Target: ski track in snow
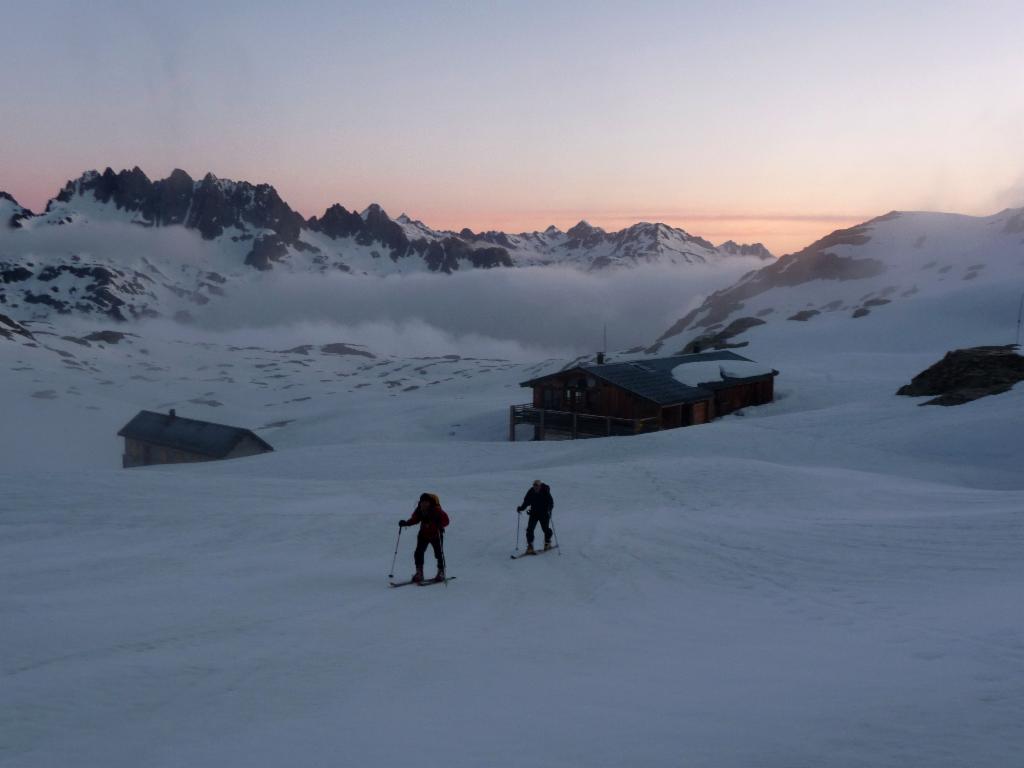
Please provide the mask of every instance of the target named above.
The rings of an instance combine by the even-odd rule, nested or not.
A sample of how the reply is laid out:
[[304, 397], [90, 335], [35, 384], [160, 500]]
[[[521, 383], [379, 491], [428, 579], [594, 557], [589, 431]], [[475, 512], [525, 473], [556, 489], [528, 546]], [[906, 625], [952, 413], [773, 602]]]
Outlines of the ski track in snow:
[[[0, 764], [13, 766], [350, 765], [501, 766], [1006, 766], [1018, 763], [1024, 742], [1024, 614], [1019, 609], [1024, 567], [1021, 389], [951, 409], [923, 408], [891, 393], [953, 344], [987, 341], [985, 326], [931, 339], [907, 307], [890, 313], [923, 341], [916, 353], [894, 351], [887, 325], [868, 317], [849, 327], [830, 321], [755, 329], [751, 357], [780, 370], [777, 402], [708, 425], [639, 437], [551, 443], [505, 442], [508, 405], [528, 399], [517, 383], [536, 374], [535, 364], [466, 359], [395, 360], [224, 347], [141, 337], [87, 347], [41, 333], [35, 348], [0, 340], [3, 403], [0, 514]], [[139, 408], [157, 408], [255, 429], [277, 449], [271, 454], [230, 462], [121, 470], [118, 430]], [[445, 542], [453, 582], [445, 588], [393, 590], [386, 583], [398, 525], [424, 489], [438, 493], [454, 521]], [[538, 475], [552, 485], [560, 553], [513, 564], [517, 504]], [[411, 574], [413, 535], [402, 535], [395, 578]]]

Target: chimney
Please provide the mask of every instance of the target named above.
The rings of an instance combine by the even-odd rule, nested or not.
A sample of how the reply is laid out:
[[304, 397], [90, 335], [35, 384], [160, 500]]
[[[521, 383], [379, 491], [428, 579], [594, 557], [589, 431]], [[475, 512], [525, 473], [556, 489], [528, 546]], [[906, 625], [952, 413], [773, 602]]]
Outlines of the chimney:
[[169, 412], [169, 419], [171, 420], [175, 419], [176, 415], [176, 413], [175, 409], [170, 409]]
[[596, 362], [599, 366], [604, 364], [605, 356], [604, 352], [598, 352], [596, 358]]

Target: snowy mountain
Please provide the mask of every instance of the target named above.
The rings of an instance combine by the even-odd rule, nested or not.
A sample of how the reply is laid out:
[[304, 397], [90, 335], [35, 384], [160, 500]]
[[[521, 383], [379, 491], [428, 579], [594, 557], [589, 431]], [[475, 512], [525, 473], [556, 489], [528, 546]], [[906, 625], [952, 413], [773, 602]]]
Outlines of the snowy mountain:
[[42, 318], [52, 313], [99, 314], [120, 320], [158, 316], [187, 316], [192, 308], [218, 300], [236, 280], [251, 281], [256, 273], [277, 271], [298, 274], [339, 273], [366, 276], [537, 266], [560, 266], [593, 271], [649, 265], [723, 265], [732, 271], [739, 262], [753, 267], [772, 256], [760, 245], [738, 246], [730, 242], [717, 249], [709, 242], [665, 225], [642, 223], [612, 234], [582, 222], [564, 233], [556, 229], [515, 235], [434, 230], [404, 215], [393, 221], [376, 203], [357, 213], [336, 204], [306, 221], [283, 201], [271, 185], [221, 179], [209, 174], [197, 181], [179, 169], [163, 180], [151, 181], [138, 167], [116, 173], [91, 171], [68, 183], [41, 214], [34, 215], [5, 193], [0, 200], [0, 304], [26, 318]]
[[[198, 232], [204, 240], [227, 239], [250, 244], [243, 262], [262, 271], [287, 261], [299, 267], [317, 266], [374, 274], [421, 269], [450, 273], [461, 268], [555, 264], [595, 269], [650, 263], [680, 264], [710, 263], [728, 256], [747, 256], [768, 261], [772, 256], [761, 244], [739, 246], [731, 241], [717, 249], [708, 241], [663, 224], [641, 223], [611, 234], [582, 221], [565, 233], [552, 226], [543, 232], [509, 235], [501, 232], [473, 233], [469, 228], [456, 232], [435, 230], [404, 215], [393, 221], [379, 205], [371, 204], [360, 214], [336, 204], [306, 221], [286, 204], [271, 185], [219, 179], [210, 173], [198, 182], [179, 169], [163, 180], [151, 181], [139, 167], [116, 173], [108, 167], [103, 173], [91, 171], [68, 183], [40, 216], [20, 221], [25, 228], [72, 224], [90, 220], [118, 220], [146, 227], [180, 226]], [[12, 216], [29, 214], [8, 195], [4, 195]], [[314, 254], [314, 258], [305, 261], [299, 254]]]
[[581, 221], [565, 233], [553, 226], [543, 231], [510, 235], [500, 232], [475, 233], [465, 228], [459, 233], [460, 237], [473, 243], [486, 243], [506, 249], [516, 264], [558, 264], [593, 270], [649, 264], [685, 265], [690, 264], [711, 264], [731, 256], [741, 256], [764, 261], [772, 259], [770, 252], [760, 244], [739, 246], [730, 240], [717, 248], [706, 240], [665, 224], [640, 222], [620, 231], [610, 233], [585, 221]]
[[9, 194], [0, 190], [0, 229], [16, 229], [22, 226], [21, 222], [33, 216], [32, 212], [18, 204], [16, 200]]
[[796, 253], [786, 255], [713, 294], [665, 331], [648, 350], [653, 353], [667, 346], [717, 348], [745, 344], [767, 324], [819, 323], [826, 319], [863, 323], [865, 318], [892, 312], [894, 307], [914, 302], [921, 312], [934, 311], [933, 322], [950, 322], [953, 307], [972, 306], [979, 310], [998, 311], [985, 298], [993, 289], [1006, 291], [1006, 306], [997, 309], [1015, 317], [1014, 289], [1019, 297], [1024, 259], [1024, 209], [1008, 209], [990, 217], [976, 217], [951, 214], [893, 212], [848, 229], [839, 230]]

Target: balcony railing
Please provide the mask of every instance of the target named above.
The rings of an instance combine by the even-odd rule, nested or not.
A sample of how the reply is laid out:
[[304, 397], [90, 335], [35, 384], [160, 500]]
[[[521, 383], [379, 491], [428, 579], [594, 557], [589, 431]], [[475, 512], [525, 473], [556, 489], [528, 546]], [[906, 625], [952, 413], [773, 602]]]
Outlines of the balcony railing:
[[661, 427], [659, 418], [628, 419], [576, 412], [537, 408], [530, 404], [510, 405], [509, 439], [514, 442], [516, 425], [527, 424], [534, 426], [537, 439], [543, 440], [547, 436], [569, 438], [573, 439], [594, 437], [634, 435], [646, 432], [658, 431]]

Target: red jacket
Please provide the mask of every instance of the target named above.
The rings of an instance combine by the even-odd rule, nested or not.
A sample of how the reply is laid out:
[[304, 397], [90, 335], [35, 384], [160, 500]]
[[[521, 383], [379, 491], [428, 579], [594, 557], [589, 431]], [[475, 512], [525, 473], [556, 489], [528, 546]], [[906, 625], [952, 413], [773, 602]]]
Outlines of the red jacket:
[[437, 537], [450, 522], [450, 518], [440, 506], [441, 505], [437, 505], [423, 515], [420, 514], [418, 505], [407, 522], [410, 526], [419, 523], [420, 527], [417, 537], [432, 539]]

